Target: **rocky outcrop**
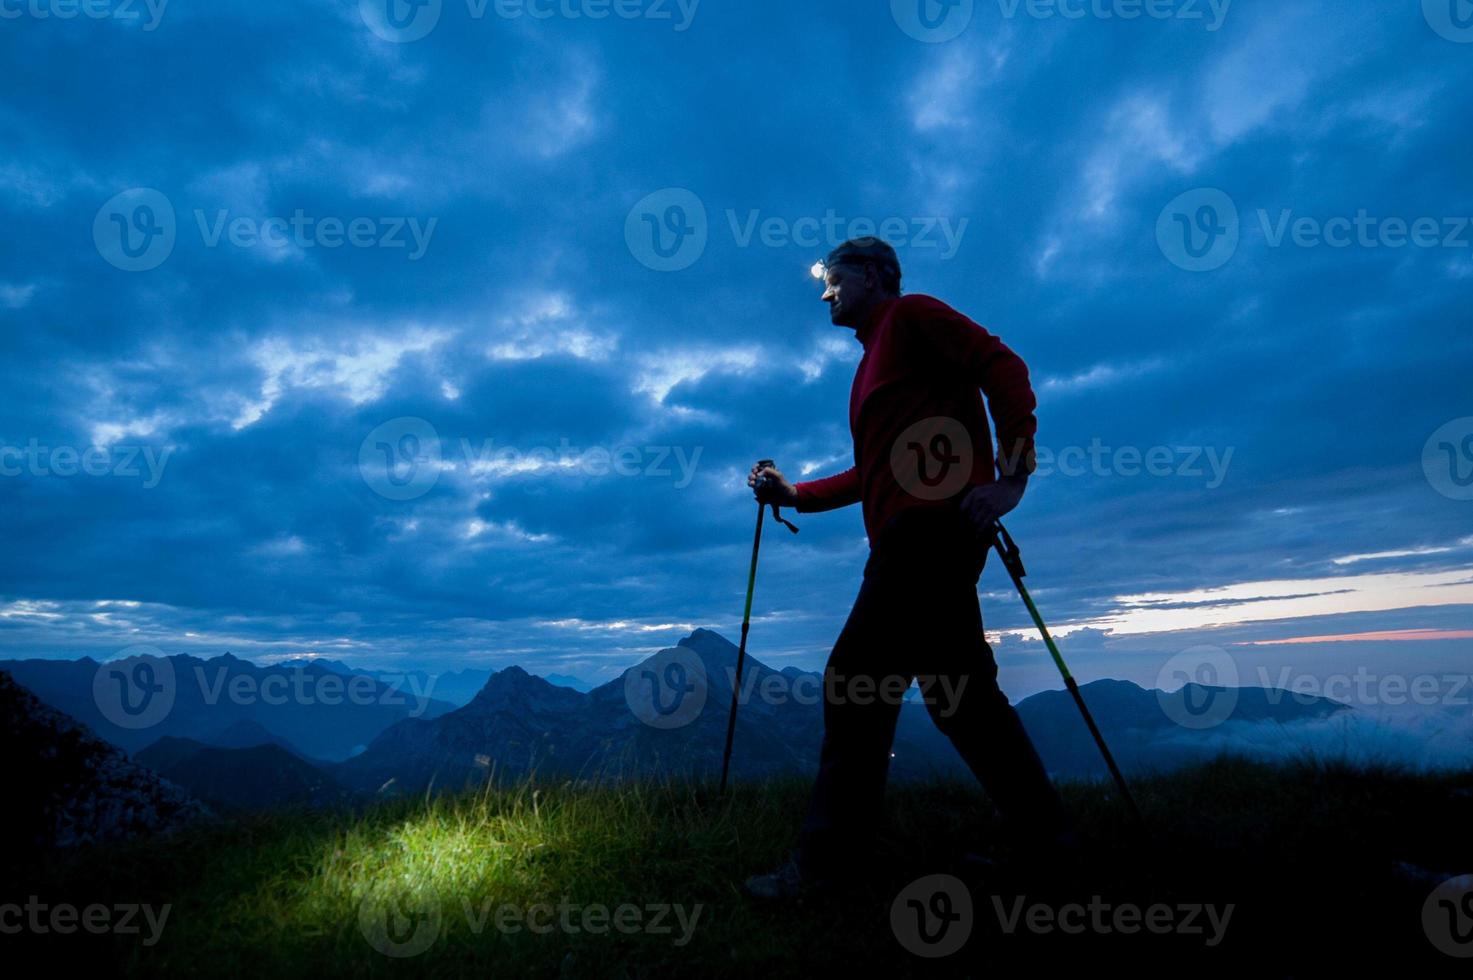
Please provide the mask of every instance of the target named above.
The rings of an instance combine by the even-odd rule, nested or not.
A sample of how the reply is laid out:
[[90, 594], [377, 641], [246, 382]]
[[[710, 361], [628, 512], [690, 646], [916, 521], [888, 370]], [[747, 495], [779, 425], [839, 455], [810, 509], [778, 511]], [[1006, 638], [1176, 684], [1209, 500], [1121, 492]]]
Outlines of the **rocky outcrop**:
[[4, 820], [10, 825], [12, 841], [23, 848], [64, 848], [89, 843], [107, 843], [169, 833], [210, 812], [184, 790], [128, 759], [122, 750], [105, 742], [66, 715], [44, 705], [6, 672], [0, 672], [0, 731], [10, 764]]

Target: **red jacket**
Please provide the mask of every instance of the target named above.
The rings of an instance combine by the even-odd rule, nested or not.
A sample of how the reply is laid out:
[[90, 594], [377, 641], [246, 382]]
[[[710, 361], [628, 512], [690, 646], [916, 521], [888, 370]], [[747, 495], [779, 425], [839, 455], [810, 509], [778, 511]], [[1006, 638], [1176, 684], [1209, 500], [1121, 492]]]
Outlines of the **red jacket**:
[[[996, 471], [1033, 473], [1036, 401], [1025, 362], [994, 335], [944, 303], [926, 295], [909, 295], [885, 302], [856, 336], [865, 351], [852, 384], [849, 415], [856, 465], [835, 476], [796, 484], [798, 512], [821, 512], [861, 502], [866, 530], [872, 547], [888, 520], [906, 508], [917, 506], [957, 506], [971, 487], [995, 481]], [[994, 453], [987, 417], [989, 407], [999, 434], [998, 453]]]

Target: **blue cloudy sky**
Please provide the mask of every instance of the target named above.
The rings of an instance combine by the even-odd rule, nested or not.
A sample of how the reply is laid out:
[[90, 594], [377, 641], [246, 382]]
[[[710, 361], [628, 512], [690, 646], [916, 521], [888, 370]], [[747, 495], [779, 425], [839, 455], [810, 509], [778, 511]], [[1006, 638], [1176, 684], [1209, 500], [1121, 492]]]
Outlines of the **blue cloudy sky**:
[[[1170, 657], [1207, 643], [1229, 651], [1244, 676], [1467, 673], [1473, 646], [1473, 228], [1473, 6], [1467, 0], [964, 2], [853, 0], [444, 0], [415, 8], [400, 0], [108, 0], [0, 0], [1, 381], [0, 656], [108, 656], [133, 645], [264, 658], [316, 653], [367, 666], [522, 665], [602, 680], [701, 625], [737, 635], [754, 514], [745, 470], [770, 455], [793, 477], [825, 476], [850, 464], [846, 398], [860, 350], [850, 331], [830, 326], [808, 267], [844, 234], [880, 231], [898, 243], [909, 291], [939, 295], [997, 333], [1028, 361], [1038, 393], [1043, 468], [1010, 524], [1026, 550], [1036, 596], [1083, 679], [1114, 675], [1154, 684]], [[751, 649], [773, 665], [820, 666], [853, 598], [868, 547], [857, 507], [767, 535]], [[979, 586], [1011, 695], [1058, 685], [996, 563]]]

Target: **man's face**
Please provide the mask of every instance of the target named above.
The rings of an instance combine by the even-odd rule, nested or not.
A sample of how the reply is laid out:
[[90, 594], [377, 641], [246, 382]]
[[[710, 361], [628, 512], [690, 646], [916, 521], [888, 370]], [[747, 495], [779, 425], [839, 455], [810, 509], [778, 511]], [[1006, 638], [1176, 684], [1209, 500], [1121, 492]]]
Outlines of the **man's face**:
[[877, 288], [877, 278], [868, 265], [858, 265], [843, 263], [830, 266], [826, 271], [823, 301], [829, 304], [832, 324], [859, 328], [863, 325], [863, 319], [873, 305]]

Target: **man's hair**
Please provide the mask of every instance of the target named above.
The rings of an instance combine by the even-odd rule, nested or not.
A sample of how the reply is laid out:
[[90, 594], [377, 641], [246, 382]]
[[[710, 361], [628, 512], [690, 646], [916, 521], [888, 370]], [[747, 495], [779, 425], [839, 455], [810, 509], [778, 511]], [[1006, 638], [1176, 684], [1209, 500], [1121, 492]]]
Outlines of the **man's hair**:
[[883, 289], [895, 295], [900, 295], [902, 274], [897, 252], [886, 242], [876, 237], [863, 237], [846, 241], [829, 253], [825, 263], [826, 268], [842, 264], [855, 265], [874, 264]]

